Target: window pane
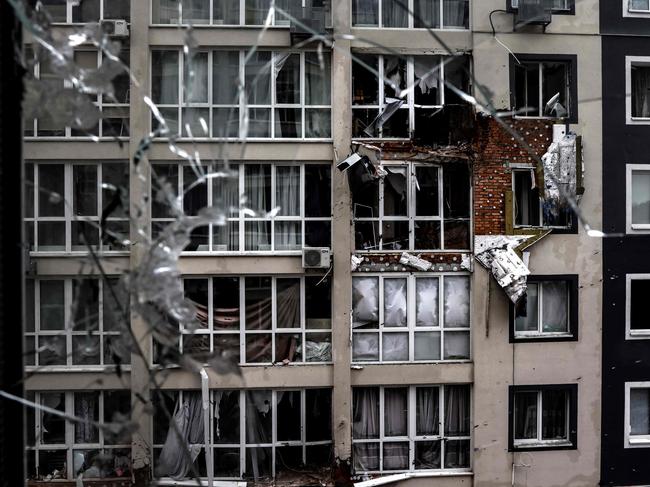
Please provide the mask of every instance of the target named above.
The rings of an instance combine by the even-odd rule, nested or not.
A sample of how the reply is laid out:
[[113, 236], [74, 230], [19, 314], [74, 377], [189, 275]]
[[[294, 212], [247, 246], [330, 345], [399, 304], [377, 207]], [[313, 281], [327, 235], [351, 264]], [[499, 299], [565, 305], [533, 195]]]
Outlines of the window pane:
[[64, 216], [64, 201], [65, 197], [64, 188], [64, 166], [61, 164], [44, 164], [38, 166], [38, 170], [39, 186], [38, 190], [39, 210], [39, 216]]
[[414, 336], [414, 360], [440, 360], [441, 356], [440, 343], [441, 334], [438, 330], [434, 332], [416, 332]]
[[102, 166], [102, 184], [111, 186], [102, 188], [102, 205], [104, 210], [115, 200], [119, 202], [119, 206], [110, 212], [109, 216], [114, 217], [122, 217], [126, 216], [128, 212], [129, 192], [129, 169], [128, 164], [116, 163], [104, 163]]
[[267, 212], [271, 211], [271, 166], [268, 164], [248, 164], [244, 166], [245, 171], [244, 186], [244, 190], [245, 194], [248, 198], [248, 205], [253, 211], [260, 212]]
[[300, 54], [277, 53], [275, 57], [276, 97], [276, 103], [283, 104], [296, 104], [300, 103]]
[[321, 54], [309, 52], [305, 54], [305, 105], [329, 105], [331, 97], [331, 74], [330, 57], [328, 53]]
[[542, 392], [542, 439], [567, 439], [567, 415], [568, 393], [565, 391], [558, 391], [548, 390]]
[[416, 215], [421, 216], [435, 216], [439, 214], [438, 205], [438, 175], [439, 171], [438, 167], [432, 167], [418, 166], [415, 168], [416, 184], [415, 190], [416, 192]]
[[540, 65], [537, 63], [523, 63], [515, 65], [515, 105], [514, 109], [517, 110], [519, 115], [536, 116], [540, 116], [539, 83], [539, 73]]
[[277, 295], [277, 317], [276, 328], [296, 328], [300, 327], [300, 312], [301, 308], [300, 287], [300, 279], [296, 278], [278, 278], [276, 281]]
[[469, 359], [470, 349], [469, 332], [448, 331], [444, 333], [444, 360], [460, 360]]
[[438, 278], [416, 278], [416, 326], [438, 326]]
[[470, 301], [469, 290], [469, 278], [458, 276], [450, 276], [444, 278], [444, 326], [448, 328], [453, 327], [469, 327], [469, 305]]
[[300, 166], [277, 166], [276, 171], [276, 206], [281, 207], [278, 215], [285, 216], [300, 216]]
[[73, 22], [77, 23], [96, 22], [100, 20], [100, 0], [82, 0], [76, 7], [73, 3], [72, 14]]
[[302, 137], [301, 113], [301, 109], [281, 108], [276, 108], [275, 113], [275, 138], [293, 138]]
[[61, 251], [65, 250], [65, 222], [38, 222], [38, 251]]
[[450, 165], [444, 168], [443, 176], [444, 210], [444, 214], [445, 218], [469, 218], [470, 214], [470, 177], [468, 168], [465, 164], [459, 163], [454, 165]]
[[406, 75], [407, 63], [405, 58], [393, 56], [384, 56], [384, 79], [389, 80], [391, 84], [385, 83], [385, 96], [390, 97], [399, 98], [400, 91], [406, 88]]
[[379, 438], [379, 392], [378, 388], [353, 388], [353, 418], [352, 433], [353, 439], [360, 439]]
[[401, 327], [407, 325], [407, 279], [384, 279], [384, 326], [389, 327]]
[[97, 330], [99, 319], [99, 281], [96, 279], [78, 279], [73, 282], [73, 326], [75, 330]]
[[409, 350], [408, 333], [384, 333], [382, 336], [382, 361], [407, 361], [409, 358]]
[[245, 277], [246, 330], [262, 330], [271, 329], [272, 314], [271, 281], [271, 277]]
[[543, 283], [543, 296], [542, 309], [543, 311], [542, 320], [543, 325], [542, 332], [568, 332], [568, 289], [567, 282], [563, 281], [548, 281]]
[[648, 0], [629, 0], [629, 9], [632, 10], [646, 10], [650, 9], [650, 1]]
[[209, 23], [210, 13], [210, 0], [182, 0], [182, 9], [183, 23], [201, 24], [205, 24]]
[[238, 105], [238, 83], [235, 81], [239, 79], [239, 52], [235, 51], [213, 51], [213, 103], [217, 104], [234, 105]]
[[408, 469], [409, 455], [409, 443], [401, 443], [392, 442], [388, 443], [383, 443], [383, 470], [401, 470]]
[[99, 336], [95, 335], [81, 335], [72, 337], [72, 365], [99, 365], [101, 360], [101, 351], [99, 347]]
[[384, 220], [382, 226], [382, 245], [384, 250], [394, 250], [409, 249], [409, 225], [407, 221], [388, 221]]
[[362, 278], [356, 277], [352, 279], [353, 289], [353, 328], [363, 327], [370, 328], [377, 328], [379, 318], [378, 314], [379, 304], [379, 281], [377, 277], [366, 277]]
[[515, 313], [515, 331], [520, 332], [532, 331], [534, 332], [538, 331], [538, 284], [533, 282], [528, 282], [526, 296], [517, 303]]
[[266, 221], [245, 222], [245, 250], [256, 251], [263, 251], [267, 252], [271, 250], [271, 222]]
[[301, 441], [301, 395], [300, 391], [277, 391], [277, 441]]
[[650, 224], [650, 172], [632, 171], [632, 224]]
[[97, 167], [94, 165], [73, 165], [73, 209], [75, 215], [97, 216]]
[[[184, 74], [185, 82], [183, 88], [185, 102], [208, 103], [208, 52], [198, 52], [191, 56], [189, 60], [185, 56]], [[235, 84], [232, 80], [230, 84]]]
[[407, 436], [408, 402], [408, 388], [386, 388], [384, 392], [384, 436]]
[[382, 0], [382, 21], [383, 27], [402, 28], [408, 27], [408, 8], [399, 0]]
[[445, 398], [445, 407], [444, 430], [446, 436], [470, 436], [470, 386], [461, 385], [459, 386], [445, 386], [444, 392]]
[[379, 470], [379, 443], [358, 443], [353, 445], [353, 459], [355, 471], [374, 471]]
[[152, 20], [153, 24], [166, 24], [173, 23], [175, 24], [180, 22], [180, 2], [177, 0], [154, 0], [152, 3]]
[[352, 23], [356, 26], [378, 26], [378, 0], [352, 0]]
[[450, 440], [445, 443], [445, 451], [444, 468], [466, 468], [470, 466], [470, 440]]
[[226, 24], [231, 25], [235, 25], [239, 24], [239, 0], [213, 0], [213, 24], [218, 25]]
[[641, 330], [650, 329], [650, 324], [647, 317], [646, 301], [650, 295], [650, 280], [644, 279], [632, 279], [630, 282], [631, 291], [630, 300], [630, 328], [633, 330]]
[[630, 435], [650, 435], [650, 389], [644, 388], [632, 388], [630, 391]]
[[305, 109], [305, 138], [331, 138], [331, 111], [328, 109]]
[[213, 108], [212, 132], [212, 136], [217, 138], [228, 137], [235, 138], [239, 136], [239, 109], [235, 108]]
[[408, 188], [407, 167], [386, 167], [387, 174], [384, 180], [384, 215], [399, 216], [407, 216], [408, 212]]
[[[62, 417], [45, 411], [41, 411], [41, 424], [40, 441], [45, 444], [63, 444], [66, 442], [65, 438], [66, 420]], [[64, 393], [41, 393], [41, 404], [47, 408], [54, 409], [65, 414], [65, 397]]]
[[51, 17], [53, 22], [58, 22], [62, 23], [67, 22], [67, 6], [66, 8], [67, 0], [41, 0], [41, 3], [47, 12]]
[[441, 225], [439, 221], [415, 221], [415, 250], [428, 250], [441, 248]]
[[441, 441], [417, 441], [415, 444], [415, 469], [439, 469], [441, 466]]
[[103, 19], [123, 19], [129, 21], [130, 19], [130, 0], [104, 0], [103, 13]]
[[331, 217], [332, 212], [331, 207], [331, 170], [329, 166], [309, 164], [305, 166], [305, 217]]
[[40, 283], [40, 330], [62, 330], [65, 328], [64, 299], [64, 281], [60, 280], [42, 280]]
[[215, 419], [214, 423], [215, 429], [214, 435], [215, 443], [224, 443], [239, 444], [240, 440], [240, 420], [239, 391], [221, 390], [214, 391], [215, 399]]
[[[545, 115], [558, 116], [556, 117], [566, 116], [569, 109], [568, 90], [568, 65], [565, 63], [551, 63], [545, 62], [543, 65], [543, 98], [542, 102], [545, 111]], [[553, 104], [548, 112], [546, 107], [549, 102], [555, 95], [559, 95], [557, 102], [562, 106], [560, 107]]]
[[248, 25], [259, 25], [264, 24], [270, 8], [270, 0], [245, 0], [245, 23]]
[[213, 279], [213, 302], [214, 310], [213, 327], [216, 329], [231, 330], [238, 330], [240, 321], [239, 304], [239, 278], [219, 277]]
[[305, 327], [308, 329], [331, 329], [331, 279], [327, 278], [323, 279], [320, 277], [305, 277], [305, 312], [306, 320]]
[[178, 103], [179, 74], [178, 69], [179, 56], [177, 51], [162, 51], [154, 50], [152, 53], [152, 97], [154, 102], [165, 104], [174, 104]]
[[537, 402], [538, 392], [516, 392], [514, 401], [515, 405], [515, 439], [537, 439]]
[[272, 394], [270, 390], [253, 390], [246, 393], [247, 417], [248, 417], [247, 424], [251, 426], [247, 428], [246, 435], [246, 442], [250, 444], [270, 443], [272, 439]]
[[353, 348], [353, 361], [379, 361], [379, 338], [378, 333], [354, 333], [352, 346]]
[[40, 336], [38, 341], [39, 355], [39, 366], [56, 365], [65, 365], [67, 360], [67, 356], [66, 337], [61, 335], [54, 336]]
[[514, 174], [514, 215], [515, 225], [526, 226], [540, 226], [540, 209], [539, 190], [537, 187], [533, 188], [535, 175], [533, 170], [529, 171], [515, 171]]
[[353, 60], [352, 71], [352, 87], [353, 105], [377, 105], [379, 101], [378, 79], [376, 73], [378, 70], [378, 57], [375, 55], [357, 55], [355, 60]]
[[183, 209], [187, 215], [197, 215], [199, 211], [207, 206], [207, 193], [208, 179], [204, 179], [202, 182], [197, 184], [199, 178], [195, 172], [195, 168], [188, 166], [183, 166], [183, 184], [184, 188], [183, 205]]
[[414, 18], [414, 28], [423, 28], [427, 27], [432, 28], [440, 28], [440, 0], [414, 0], [414, 10], [413, 14]]
[[439, 434], [439, 387], [418, 387], [416, 390], [416, 435], [435, 435]]
[[306, 395], [305, 421], [306, 431], [306, 441], [323, 441], [332, 439], [331, 426], [331, 391], [327, 389], [307, 389], [305, 393]]
[[[100, 421], [99, 414], [99, 392], [82, 393], [78, 392], [74, 394], [74, 414], [77, 418], [94, 423]], [[91, 424], [78, 422], [74, 422], [74, 428], [75, 434], [74, 439], [75, 443], [99, 443], [99, 432], [97, 428]]]
[[245, 67], [245, 80], [247, 99], [248, 104], [255, 105], [269, 105], [271, 102], [271, 94], [270, 90], [271, 84], [271, 52], [256, 52], [248, 61]]

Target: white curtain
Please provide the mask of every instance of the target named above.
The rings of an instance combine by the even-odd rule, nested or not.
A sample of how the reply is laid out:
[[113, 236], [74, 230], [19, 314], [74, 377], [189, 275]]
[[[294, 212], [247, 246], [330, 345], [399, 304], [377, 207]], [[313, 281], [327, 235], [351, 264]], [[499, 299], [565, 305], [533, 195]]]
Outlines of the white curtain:
[[437, 55], [432, 57], [426, 56], [414, 56], [414, 71], [416, 82], [416, 88], [418, 88], [422, 94], [429, 94], [431, 90], [439, 90], [440, 76], [439, 77], [440, 67], [440, 59]]
[[382, 0], [382, 19], [384, 27], [404, 28], [408, 27], [408, 13], [407, 8], [402, 8], [397, 2], [401, 2], [404, 6], [408, 6], [408, 0]]
[[408, 432], [407, 429], [407, 415], [408, 390], [404, 388], [386, 388], [384, 391], [384, 436], [406, 436]]
[[[245, 193], [248, 198], [248, 205], [253, 211], [264, 212], [270, 209], [270, 195], [267, 189], [271, 187], [271, 174], [269, 165], [257, 164], [245, 165]], [[270, 243], [270, 238], [268, 224], [266, 220], [246, 222], [245, 247], [248, 250], [271, 250], [267, 247]]]
[[210, 0], [183, 0], [182, 5], [182, 14], [184, 23], [203, 24], [209, 23], [210, 17]]
[[382, 361], [407, 361], [409, 356], [408, 337], [408, 333], [384, 333], [382, 336]]
[[443, 0], [443, 25], [446, 27], [457, 27], [462, 28], [467, 26], [468, 0]]
[[650, 117], [650, 66], [634, 66], [632, 69], [632, 87], [633, 93], [632, 97], [633, 101], [633, 116], [638, 117]]
[[177, 480], [187, 477], [195, 460], [198, 456], [204, 444], [202, 398], [199, 392], [183, 391], [183, 401], [177, 400], [172, 420], [175, 424], [176, 428], [170, 424], [166, 439], [156, 467], [156, 476], [168, 476]]
[[353, 25], [370, 26], [378, 26], [378, 4], [379, 0], [353, 0]]
[[407, 325], [407, 283], [406, 279], [384, 279], [384, 325], [390, 327], [401, 327]]
[[367, 439], [379, 437], [379, 392], [378, 388], [354, 388], [353, 393], [353, 420], [352, 431], [354, 439]]
[[377, 324], [379, 318], [378, 313], [379, 292], [378, 277], [364, 277], [362, 278], [353, 278], [353, 327], [358, 327], [371, 324]]
[[208, 103], [208, 56], [207, 52], [199, 52], [187, 60], [185, 67], [185, 102], [199, 102]]
[[[297, 166], [278, 166], [276, 172], [276, 205], [280, 207], [279, 216], [300, 216], [300, 168]], [[276, 250], [288, 250], [300, 248], [301, 244], [301, 226], [299, 222], [282, 222], [276, 221], [275, 226], [275, 238]]]
[[438, 306], [438, 278], [418, 278], [416, 281], [416, 326], [438, 326], [439, 319]]
[[436, 28], [440, 27], [440, 0], [414, 0], [414, 26], [417, 28], [429, 27]]
[[329, 53], [322, 53], [322, 57], [319, 57], [318, 53], [308, 53], [305, 53], [305, 101], [306, 105], [329, 105], [331, 98], [331, 89], [330, 85], [331, 73], [331, 62]]
[[[154, 72], [159, 72], [160, 78], [153, 81], [157, 82], [159, 87], [159, 103], [166, 104], [173, 104], [178, 102], [178, 85], [179, 81], [178, 72], [178, 53], [175, 51], [154, 51]], [[160, 63], [160, 69], [155, 66], [156, 62]]]
[[445, 436], [469, 436], [470, 432], [469, 411], [470, 397], [469, 386], [445, 386]]
[[469, 327], [469, 279], [466, 277], [455, 276], [453, 277], [445, 277], [444, 284], [444, 327]]
[[548, 281], [543, 283], [543, 304], [542, 308], [543, 312], [542, 320], [544, 332], [568, 332], [568, 322], [567, 283], [562, 281]]
[[439, 433], [439, 389], [434, 387], [418, 387], [416, 390], [416, 435], [435, 435]]

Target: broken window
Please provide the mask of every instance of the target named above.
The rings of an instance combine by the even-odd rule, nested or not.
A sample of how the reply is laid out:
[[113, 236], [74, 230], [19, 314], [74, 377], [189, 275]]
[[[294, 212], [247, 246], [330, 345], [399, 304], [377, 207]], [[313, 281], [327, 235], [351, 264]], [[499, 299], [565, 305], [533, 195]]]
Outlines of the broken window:
[[[210, 438], [204, 439], [203, 426], [204, 418], [200, 400], [202, 395], [197, 391], [163, 392], [155, 399], [154, 430], [154, 464], [156, 477], [170, 477], [179, 480], [190, 476], [192, 460], [199, 476], [207, 477], [204, 448], [206, 444], [211, 448], [214, 456], [214, 477], [219, 478], [268, 478], [287, 473], [306, 472], [331, 465], [331, 391], [327, 389], [302, 389], [298, 390], [212, 390], [209, 426]], [[177, 413], [173, 416], [181, 430], [186, 443], [180, 442], [171, 428], [162, 410], [162, 403], [172, 412], [184, 409], [186, 417], [182, 423]], [[190, 459], [179, 454], [179, 449], [189, 447]]]
[[34, 0], [29, 0], [29, 4], [34, 8], [40, 3], [42, 7], [52, 18], [52, 22], [63, 23], [82, 23], [97, 22], [103, 19], [118, 19], [130, 21], [130, 0], [86, 0], [74, 2], [69, 0], [41, 0], [37, 2]]
[[644, 13], [650, 12], [650, 0], [628, 0], [628, 11], [631, 12], [646, 12]]
[[[58, 126], [46, 116], [36, 119], [24, 119], [24, 137], [57, 137], [78, 138], [98, 137], [108, 139], [129, 137], [129, 118], [130, 84], [129, 75], [125, 72], [121, 72], [112, 79], [114, 90], [114, 95], [103, 94], [95, 95], [87, 95], [102, 113], [102, 118], [94, 128], [87, 130], [81, 130], [69, 127]], [[55, 73], [51, 66], [46, 62], [39, 63], [34, 61], [33, 66], [30, 70], [34, 77], [48, 84], [50, 93], [56, 94], [65, 88], [71, 88], [70, 84]], [[84, 49], [77, 49], [74, 53], [74, 61], [81, 69], [90, 70], [97, 70], [103, 63], [112, 62], [100, 51]], [[128, 67], [130, 62], [130, 54], [128, 42], [122, 42], [122, 47], [119, 54], [120, 61]], [[28, 54], [27, 59], [34, 54]]]
[[[568, 11], [574, 8], [574, 4], [575, 0], [551, 0], [546, 2], [551, 8], [554, 13], [559, 11], [559, 13]], [[516, 10], [519, 6], [519, 0], [510, 0], [510, 7]]]
[[577, 308], [577, 276], [529, 276], [525, 298], [520, 299], [514, 310], [514, 338], [543, 338], [548, 339], [573, 336], [576, 332]]
[[[103, 251], [121, 251], [126, 250], [122, 243], [129, 236], [129, 223], [125, 210], [126, 205], [121, 205], [108, 214], [103, 233], [100, 228], [100, 219], [103, 209], [109, 206], [116, 197], [120, 203], [128, 200], [128, 194], [123, 194], [128, 186], [128, 165], [124, 163], [105, 162], [97, 163], [60, 163], [41, 162], [28, 164], [25, 169], [29, 180], [33, 181], [35, 190], [30, 192], [31, 201], [26, 207], [25, 217], [26, 233], [28, 237], [31, 250], [37, 252], [70, 252], [87, 250], [87, 244]], [[120, 195], [111, 189], [102, 189], [103, 185], [120, 188]]]
[[[226, 209], [226, 225], [211, 224], [195, 228], [191, 235], [191, 243], [183, 250], [197, 252], [251, 251], [256, 252], [283, 251], [299, 251], [304, 247], [331, 247], [331, 168], [324, 164], [278, 164], [260, 163], [230, 164], [228, 168], [235, 176], [206, 178], [198, 184], [199, 177], [191, 166], [173, 163], [153, 163], [152, 190], [152, 221], [153, 235], [157, 237], [163, 228], [175, 219], [169, 210], [169, 203], [157, 202], [155, 194], [162, 188], [168, 187], [167, 198], [186, 192], [181, 207], [188, 216], [196, 216], [200, 210], [209, 204]], [[259, 212], [254, 216], [240, 209], [240, 195], [246, 195], [248, 200], [247, 206]], [[206, 164], [206, 174], [223, 171], [223, 164]], [[276, 206], [280, 208], [276, 215], [270, 211]]]
[[469, 278], [461, 275], [409, 276], [396, 274], [392, 276], [373, 276], [353, 277], [353, 362], [381, 362], [459, 360], [468, 360], [470, 355]]
[[383, 179], [374, 181], [353, 193], [353, 212], [355, 224], [355, 246], [357, 250], [379, 251], [402, 250], [468, 249], [470, 244], [470, 179], [467, 165], [460, 163], [454, 163], [443, 166], [415, 163], [385, 164], [381, 166], [387, 173]]
[[628, 178], [626, 187], [628, 188], [627, 207], [627, 211], [628, 231], [632, 231], [641, 230], [646, 231], [650, 229], [650, 169], [645, 165], [637, 165], [627, 164], [627, 170]]
[[535, 170], [532, 168], [513, 170], [513, 216], [515, 227], [538, 227], [567, 228], [572, 226], [572, 210], [568, 207], [557, 208], [554, 204], [544, 202], [540, 194], [540, 189], [537, 183]]
[[626, 409], [625, 412], [625, 436], [626, 440], [625, 447], [637, 447], [648, 446], [650, 443], [650, 383], [646, 382], [629, 382], [625, 384], [626, 393], [625, 402]]
[[577, 385], [564, 385], [552, 386], [510, 386], [511, 396], [511, 449], [532, 448], [575, 448], [577, 435], [575, 409], [576, 405]]
[[61, 417], [45, 411], [30, 415], [31, 421], [28, 425], [28, 437], [32, 438], [26, 452], [29, 460], [28, 478], [34, 480], [112, 479], [127, 480], [131, 478], [131, 437], [127, 426], [130, 414], [130, 390], [117, 390], [112, 391], [61, 392], [35, 392], [35, 401], [44, 406], [89, 422], [108, 424], [114, 422], [117, 427], [108, 429], [98, 428], [94, 424], [67, 421]]
[[[152, 24], [191, 24], [230, 25], [253, 25], [260, 26], [265, 24], [271, 4], [271, 0], [152, 0]], [[311, 18], [317, 16], [329, 24], [329, 2], [320, 0], [277, 0], [275, 5], [299, 20], [307, 15]], [[271, 25], [280, 26], [290, 26], [290, 20], [280, 12], [275, 11], [271, 18]]]
[[[152, 97], [159, 107], [172, 133], [185, 138], [254, 138], [329, 139], [331, 135], [331, 70], [329, 53], [256, 51], [246, 62], [246, 51], [223, 51], [217, 50], [196, 52], [189, 60], [181, 50], [152, 50]], [[240, 95], [236, 84], [231, 80], [240, 78], [242, 73], [245, 87], [244, 94]], [[157, 121], [152, 116], [152, 126], [157, 126]], [[191, 89], [181, 89], [187, 83]]]
[[515, 60], [512, 65], [514, 70], [513, 80], [515, 85], [510, 88], [513, 94], [513, 109], [517, 116], [528, 117], [545, 117], [560, 118], [575, 117], [576, 113], [572, 113], [572, 106], [576, 102], [571, 98], [575, 96], [572, 92], [575, 88], [575, 81], [572, 74], [574, 67], [574, 61], [566, 60], [528, 60], [518, 55], [519, 63]]
[[[28, 307], [32, 307], [33, 322], [25, 331], [28, 365], [43, 367], [52, 366], [80, 366], [129, 364], [131, 352], [125, 337], [125, 327], [124, 313], [129, 313], [128, 297], [114, 277], [104, 280], [88, 277], [73, 279], [40, 279], [27, 281]], [[111, 287], [115, 288], [115, 295], [107, 290]]]
[[371, 472], [459, 469], [470, 468], [470, 387], [466, 385], [444, 385], [446, 386], [358, 387], [353, 388], [352, 429], [353, 451], [353, 468], [356, 473]]
[[650, 335], [650, 323], [647, 318], [646, 300], [650, 292], [650, 276], [643, 274], [629, 274], [626, 276], [627, 288], [626, 325], [627, 338], [644, 337]]
[[413, 15], [409, 15], [407, 7], [410, 3], [393, 0], [352, 0], [352, 22], [355, 27], [413, 28], [454, 29], [467, 29], [469, 25], [469, 0], [414, 0], [412, 6]]
[[180, 350], [205, 363], [214, 354], [227, 355], [237, 362], [246, 363], [310, 363], [331, 361], [331, 279], [316, 275], [277, 277], [264, 276], [191, 278], [184, 278], [185, 296], [195, 308], [195, 321], [181, 330]]
[[631, 111], [630, 115], [632, 120], [637, 119], [650, 119], [650, 60], [646, 61], [631, 61], [629, 67], [630, 72], [628, 75], [631, 85], [630, 89], [631, 93]]
[[443, 56], [396, 56], [365, 54], [356, 54], [352, 69], [352, 92], [353, 138], [409, 138], [416, 129], [418, 123], [431, 124], [443, 105], [460, 103], [458, 96], [450, 94], [450, 90], [444, 88], [443, 79], [447, 79], [463, 92], [469, 93], [469, 57], [461, 55], [452, 58]]

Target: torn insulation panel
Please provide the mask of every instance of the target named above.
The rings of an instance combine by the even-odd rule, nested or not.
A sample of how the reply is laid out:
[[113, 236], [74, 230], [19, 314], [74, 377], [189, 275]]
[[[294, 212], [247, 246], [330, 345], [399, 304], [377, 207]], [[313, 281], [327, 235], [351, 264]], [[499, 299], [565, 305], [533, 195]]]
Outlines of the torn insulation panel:
[[553, 212], [558, 212], [560, 208], [566, 208], [569, 204], [567, 196], [574, 197], [577, 195], [577, 176], [578, 170], [576, 165], [582, 162], [577, 160], [577, 146], [579, 139], [575, 134], [567, 134], [551, 144], [546, 153], [542, 156], [544, 183], [544, 192], [543, 197], [546, 207]]
[[522, 259], [520, 254], [523, 249], [528, 247], [548, 233], [548, 232], [538, 235], [523, 235], [519, 236], [505, 235], [475, 235], [475, 257], [478, 262], [492, 273], [497, 282], [504, 290], [511, 301], [515, 304], [526, 293], [527, 277], [530, 273], [529, 269]]

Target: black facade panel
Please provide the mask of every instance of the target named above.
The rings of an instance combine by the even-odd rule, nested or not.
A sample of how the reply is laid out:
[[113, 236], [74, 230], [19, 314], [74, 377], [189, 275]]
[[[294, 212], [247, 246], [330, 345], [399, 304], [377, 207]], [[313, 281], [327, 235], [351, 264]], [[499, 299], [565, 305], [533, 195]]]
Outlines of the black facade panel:
[[[625, 310], [626, 306], [626, 273], [650, 273], [650, 235], [629, 235], [603, 239], [603, 322], [602, 341], [603, 351], [601, 485], [612, 486], [650, 485], [650, 448], [625, 448], [625, 382], [650, 381], [650, 340], [626, 340]], [[650, 37], [616, 36], [602, 36], [603, 103], [603, 227], [606, 232], [624, 234], [626, 230], [626, 164], [650, 164], [650, 125], [626, 125], [626, 73], [625, 56], [650, 56]], [[622, 21], [622, 1], [601, 1], [601, 24], [604, 30], [606, 21], [609, 29], [622, 29], [635, 34], [638, 23]], [[643, 34], [650, 35], [650, 19], [643, 23]]]
[[600, 18], [601, 34], [639, 35], [647, 36], [650, 31], [650, 17], [623, 17], [624, 0], [601, 0], [599, 5], [600, 11]]

